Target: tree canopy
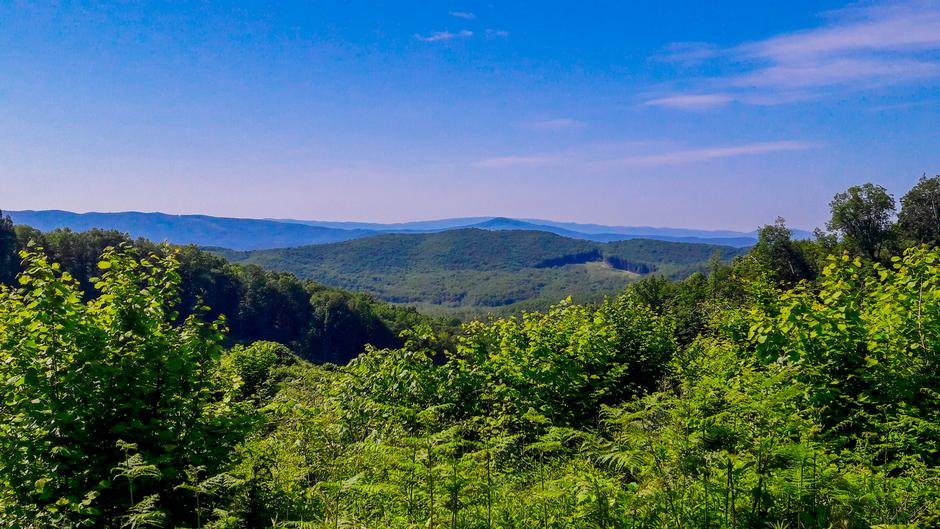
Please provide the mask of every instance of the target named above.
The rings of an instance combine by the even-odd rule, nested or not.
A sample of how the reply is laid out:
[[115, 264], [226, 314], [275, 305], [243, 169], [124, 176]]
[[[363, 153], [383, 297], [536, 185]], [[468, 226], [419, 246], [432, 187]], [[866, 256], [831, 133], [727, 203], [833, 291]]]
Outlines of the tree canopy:
[[867, 183], [861, 186], [853, 186], [844, 192], [836, 194], [830, 204], [832, 216], [828, 224], [828, 228], [842, 235], [847, 244], [862, 255], [872, 260], [878, 259], [892, 237], [891, 224], [895, 210], [895, 200], [882, 186]]
[[940, 241], [940, 174], [931, 178], [922, 177], [915, 186], [902, 197], [901, 201], [902, 207], [899, 216], [899, 224], [904, 234], [909, 240], [917, 243], [937, 245]]

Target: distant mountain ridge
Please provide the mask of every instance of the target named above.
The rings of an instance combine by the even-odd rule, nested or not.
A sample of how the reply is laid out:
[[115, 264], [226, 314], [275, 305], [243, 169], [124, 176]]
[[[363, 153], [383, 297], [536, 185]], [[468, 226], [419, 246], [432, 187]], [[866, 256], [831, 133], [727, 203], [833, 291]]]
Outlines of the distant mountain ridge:
[[[386, 224], [377, 223], [345, 222], [287, 219], [269, 219], [282, 222], [295, 223], [313, 226], [353, 229], [368, 229], [388, 233], [405, 233], [412, 232], [427, 233], [452, 229], [472, 228], [489, 229], [519, 229], [550, 232], [569, 237], [604, 242], [642, 238], [679, 242], [726, 245], [741, 247], [753, 245], [757, 239], [757, 230], [746, 232], [727, 230], [708, 230], [684, 228], [637, 226], [609, 226], [597, 224], [552, 221], [544, 219], [497, 217], [467, 217]], [[815, 237], [811, 231], [792, 228], [793, 237], [797, 239], [807, 239]]]
[[243, 250], [278, 248], [345, 241], [374, 234], [367, 230], [344, 230], [265, 220], [218, 217], [199, 215], [172, 215], [161, 213], [126, 212], [112, 213], [76, 213], [57, 210], [27, 211], [7, 211], [15, 224], [25, 224], [43, 231], [49, 231], [59, 228], [68, 228], [74, 231], [83, 231], [95, 228], [116, 230], [127, 233], [133, 238], [144, 238], [157, 242], [168, 242], [176, 244], [194, 244], [200, 246], [215, 246]]
[[[656, 228], [648, 228], [646, 232], [641, 228], [619, 228], [624, 230], [633, 229], [635, 233], [619, 233], [611, 231], [603, 232], [583, 232], [563, 227], [566, 223], [555, 223], [551, 221], [529, 221], [498, 217], [486, 221], [470, 225], [465, 227], [492, 230], [516, 230], [543, 231], [570, 238], [588, 240], [596, 242], [611, 242], [635, 239], [648, 239], [675, 242], [722, 245], [738, 247], [745, 247], [753, 245], [756, 241], [756, 236], [752, 237], [734, 232], [716, 232], [720, 234], [728, 233], [728, 236], [713, 236], [709, 237], [686, 235], [668, 235], [655, 232]], [[667, 228], [663, 231], [699, 233], [692, 230], [686, 230]]]
[[[217, 217], [205, 215], [173, 215], [157, 212], [76, 213], [58, 210], [6, 211], [16, 224], [24, 224], [45, 231], [61, 228], [83, 231], [94, 228], [112, 229], [156, 241], [233, 249], [240, 251], [282, 248], [340, 242], [389, 233], [432, 233], [457, 229], [474, 228], [493, 231], [518, 230], [547, 232], [569, 238], [597, 242], [610, 242], [633, 239], [651, 239], [665, 241], [722, 245], [742, 248], [756, 243], [756, 232], [740, 232], [724, 230], [704, 230], [673, 228], [610, 226], [533, 219], [518, 219], [503, 217], [469, 217], [385, 224], [375, 223], [318, 221], [287, 219], [260, 219]], [[811, 233], [801, 230], [793, 230], [796, 238], [809, 238]]]

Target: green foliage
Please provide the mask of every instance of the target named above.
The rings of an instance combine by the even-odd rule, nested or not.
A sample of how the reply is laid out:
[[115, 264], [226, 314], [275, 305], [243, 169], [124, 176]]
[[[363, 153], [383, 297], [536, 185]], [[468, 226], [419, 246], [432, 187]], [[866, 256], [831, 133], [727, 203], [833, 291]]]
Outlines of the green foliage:
[[218, 472], [239, 440], [249, 411], [218, 397], [227, 391], [212, 375], [212, 366], [221, 351], [222, 322], [204, 323], [193, 315], [179, 322], [174, 307], [178, 294], [179, 278], [175, 258], [153, 254], [141, 258], [130, 246], [106, 250], [97, 265], [101, 277], [90, 279], [100, 296], [84, 303], [76, 280], [37, 250], [22, 252], [24, 271], [18, 279], [19, 288], [0, 290], [0, 417], [0, 521], [12, 527], [151, 526], [162, 522], [180, 524], [191, 518], [189, 500], [173, 488], [184, 479], [184, 469], [191, 465], [203, 465], [209, 473]]
[[811, 404], [832, 443], [842, 449], [852, 449], [860, 458], [868, 449], [913, 458], [935, 466], [940, 455], [940, 429], [937, 425], [938, 394], [932, 390], [940, 384], [940, 372], [937, 367], [940, 359], [940, 252], [920, 247], [909, 249], [888, 268], [877, 265], [867, 267], [856, 257], [831, 258], [816, 288], [803, 287], [780, 294], [778, 301], [755, 308], [750, 336], [759, 357], [767, 361], [783, 358], [807, 364], [800, 376], [815, 387], [825, 388], [813, 396]]
[[248, 346], [238, 345], [233, 347], [222, 356], [217, 375], [220, 379], [233, 385], [231, 390], [236, 397], [242, 400], [253, 399], [259, 402], [264, 402], [270, 399], [275, 388], [269, 384], [277, 367], [293, 365], [297, 360], [291, 351], [286, 347], [277, 342], [264, 342], [256, 342]]
[[582, 426], [596, 419], [601, 404], [621, 401], [648, 388], [662, 377], [664, 365], [675, 349], [672, 322], [640, 304], [631, 296], [625, 295], [596, 309], [563, 303], [544, 313], [525, 313], [521, 318], [498, 320], [488, 324], [477, 322], [468, 324], [449, 366], [456, 370], [453, 378], [461, 381], [467, 394], [458, 403], [464, 407], [475, 406], [478, 411], [486, 410], [507, 420], [525, 420], [526, 413], [531, 410], [559, 425]]

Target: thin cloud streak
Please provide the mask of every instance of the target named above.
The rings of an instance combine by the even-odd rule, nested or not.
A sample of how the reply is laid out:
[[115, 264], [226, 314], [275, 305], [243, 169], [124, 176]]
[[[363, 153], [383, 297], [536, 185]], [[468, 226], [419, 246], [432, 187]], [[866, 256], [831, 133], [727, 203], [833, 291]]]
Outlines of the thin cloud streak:
[[664, 153], [626, 157], [616, 160], [603, 161], [598, 164], [606, 167], [654, 167], [678, 165], [744, 156], [749, 156], [779, 152], [806, 150], [814, 146], [810, 143], [798, 141], [776, 141], [774, 142], [751, 143], [741, 145], [682, 150]]
[[418, 41], [430, 43], [435, 42], [449, 41], [460, 38], [468, 38], [473, 36], [473, 32], [468, 30], [461, 30], [460, 32], [454, 33], [447, 31], [435, 32], [428, 36], [423, 36], [419, 34], [414, 35]]
[[653, 106], [689, 110], [700, 110], [714, 108], [724, 106], [733, 101], [733, 98], [725, 94], [688, 94], [686, 95], [674, 95], [650, 100], [645, 102], [642, 106]]
[[478, 161], [471, 164], [475, 167], [490, 169], [525, 168], [531, 168], [555, 166], [570, 160], [565, 156], [549, 154], [536, 154], [534, 155], [513, 155], [490, 158]]
[[557, 131], [583, 128], [585, 124], [584, 122], [570, 118], [558, 118], [535, 121], [526, 123], [522, 126], [529, 129], [539, 131]]
[[720, 48], [716, 44], [705, 42], [674, 42], [666, 46], [655, 58], [661, 62], [676, 63], [687, 66], [693, 66], [715, 57], [722, 53]]
[[452, 11], [448, 13], [450, 16], [467, 20], [472, 20], [476, 18], [475, 14], [471, 12]]
[[[940, 3], [909, 3], [849, 8], [835, 13], [829, 23], [820, 27], [776, 36], [723, 49], [702, 43], [675, 43], [666, 47], [659, 59], [689, 65], [713, 58], [735, 73], [697, 79], [698, 92], [723, 92], [731, 99], [749, 104], [776, 104], [849, 94], [881, 87], [930, 82], [940, 79]], [[684, 108], [695, 110], [693, 94], [674, 93], [668, 97], [649, 100], [643, 106], [667, 106], [681, 109], [683, 100], [691, 103]]]
[[893, 6], [846, 9], [842, 21], [833, 26], [787, 34], [739, 47], [738, 51], [743, 55], [768, 58], [778, 62], [790, 62], [816, 58], [822, 56], [858, 52], [912, 51], [937, 48], [940, 44], [940, 10], [935, 6], [902, 5]]
[[671, 151], [645, 154], [633, 154], [617, 157], [603, 157], [592, 151], [584, 150], [561, 153], [538, 153], [526, 155], [509, 155], [484, 159], [471, 164], [475, 167], [486, 169], [524, 169], [569, 166], [575, 165], [597, 169], [611, 169], [632, 167], [647, 168], [679, 165], [745, 156], [750, 156], [780, 152], [797, 151], [813, 148], [814, 144], [802, 141], [783, 140], [779, 141], [749, 143], [737, 145], [675, 150]]
[[822, 88], [851, 84], [853, 89], [862, 89], [940, 77], [940, 62], [871, 58], [867, 59], [857, 59], [845, 58], [828, 61], [822, 61], [812, 64], [783, 64], [770, 67], [729, 79], [728, 83], [733, 86], [745, 88], [764, 88], [785, 91]]

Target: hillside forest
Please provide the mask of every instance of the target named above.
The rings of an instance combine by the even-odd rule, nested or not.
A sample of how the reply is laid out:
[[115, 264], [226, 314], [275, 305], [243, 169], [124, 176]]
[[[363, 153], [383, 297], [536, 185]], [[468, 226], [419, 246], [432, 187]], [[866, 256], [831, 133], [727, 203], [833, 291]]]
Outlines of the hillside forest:
[[606, 295], [623, 290], [627, 284], [642, 276], [659, 275], [682, 280], [695, 272], [707, 272], [712, 260], [728, 261], [748, 250], [724, 245], [640, 239], [600, 242], [574, 239], [542, 231], [456, 229], [431, 234], [385, 234], [336, 243], [240, 252], [211, 247], [205, 250], [239, 264], [252, 264], [344, 289], [367, 293], [384, 301], [416, 307], [423, 313], [440, 317], [476, 318], [490, 314], [511, 315], [524, 310], [543, 310], [567, 296], [580, 303], [601, 302]]
[[464, 322], [442, 319], [252, 265], [237, 265], [193, 247], [158, 245], [114, 232], [39, 232], [0, 216], [0, 443], [0, 526], [15, 528], [561, 528], [940, 528], [940, 176], [922, 179], [898, 201], [876, 184], [853, 186], [830, 200], [831, 220], [812, 240], [795, 240], [782, 219], [762, 228], [751, 251], [679, 279], [651, 272], [596, 304], [560, 300], [550, 308]]

